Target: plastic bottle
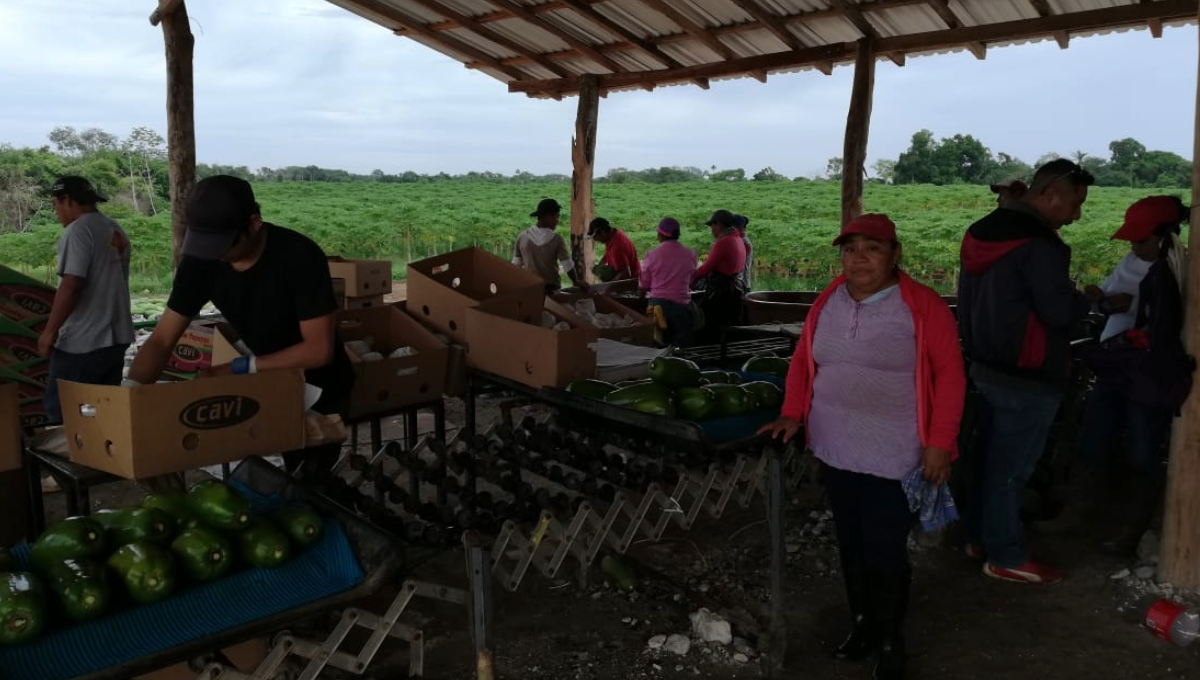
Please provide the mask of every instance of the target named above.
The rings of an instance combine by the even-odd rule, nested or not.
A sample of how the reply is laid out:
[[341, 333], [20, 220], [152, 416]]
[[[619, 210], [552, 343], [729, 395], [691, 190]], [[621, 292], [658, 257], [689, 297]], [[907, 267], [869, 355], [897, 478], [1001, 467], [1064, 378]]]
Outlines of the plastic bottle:
[[1143, 624], [1158, 636], [1181, 647], [1185, 647], [1200, 638], [1200, 612], [1193, 610], [1187, 610], [1182, 604], [1166, 599], [1159, 599], [1150, 606], [1145, 615]]

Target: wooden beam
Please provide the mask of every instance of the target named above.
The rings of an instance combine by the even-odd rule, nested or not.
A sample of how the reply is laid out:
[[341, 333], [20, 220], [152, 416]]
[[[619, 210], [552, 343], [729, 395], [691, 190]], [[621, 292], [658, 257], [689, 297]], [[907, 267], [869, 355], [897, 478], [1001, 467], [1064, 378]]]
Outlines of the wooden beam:
[[872, 107], [876, 57], [871, 38], [864, 38], [858, 41], [854, 77], [844, 139], [842, 175], [842, 226], [861, 214], [866, 154]]
[[802, 50], [805, 46], [794, 33], [787, 29], [786, 25], [780, 21], [778, 16], [773, 14], [759, 4], [757, 0], [732, 0], [737, 6], [762, 25], [762, 27], [773, 35], [792, 50]]
[[572, 260], [589, 282], [594, 282], [592, 268], [594, 257], [594, 243], [586, 237], [588, 225], [594, 216], [593, 183], [594, 158], [598, 123], [599, 91], [597, 76], [589, 74], [580, 76], [580, 87], [574, 136], [572, 138], [572, 161], [573, 165], [570, 221], [571, 231], [570, 243]]
[[610, 58], [598, 51], [595, 47], [580, 40], [526, 7], [507, 0], [487, 0], [492, 4], [509, 12], [516, 17], [538, 26], [556, 36], [581, 53], [605, 69], [615, 73], [625, 71], [622, 67]]
[[1070, 34], [1064, 30], [1062, 31], [1056, 31], [1053, 33], [1053, 37], [1061, 49], [1068, 49], [1070, 41]]
[[[1195, 385], [1181, 410], [1181, 417], [1174, 419], [1171, 437], [1162, 537], [1160, 548], [1158, 580], [1182, 589], [1200, 589], [1200, 395]], [[1200, 271], [1195, 267], [1188, 267], [1186, 275], [1185, 316], [1184, 338], [1187, 351], [1195, 357], [1200, 350]], [[1200, 218], [1200, 164], [1193, 164], [1190, 224], [1198, 225]], [[1198, 76], [1193, 158], [1200, 158], [1200, 78]], [[1189, 250], [1200, 248], [1200, 228], [1189, 228], [1188, 239]], [[1200, 3], [1193, 2], [1193, 18], [1200, 18]]]
[[[1160, 0], [1147, 5], [1129, 5], [1058, 15], [884, 38], [875, 41], [876, 54], [932, 51], [955, 48], [972, 41], [987, 43], [1050, 36], [1062, 31], [1083, 31], [1141, 25], [1153, 18], [1166, 22], [1194, 18], [1197, 0]], [[651, 84], [658, 85], [686, 80], [696, 77], [722, 77], [762, 70], [771, 71], [815, 66], [822, 62], [844, 62], [855, 53], [853, 43], [827, 45], [677, 69], [603, 75], [598, 78], [601, 91]], [[509, 83], [509, 91], [526, 93], [536, 96], [571, 93], [577, 90], [574, 79], [522, 81]]]
[[173, 252], [173, 266], [178, 264], [186, 228], [186, 203], [188, 194], [195, 182], [196, 166], [196, 153], [194, 115], [194, 80], [193, 67], [194, 37], [190, 30], [190, 23], [185, 4], [180, 0], [171, 11], [163, 15], [161, 23], [164, 40], [167, 82], [166, 100], [169, 196], [171, 203], [171, 224]]
[[183, 4], [183, 0], [159, 0], [157, 8], [153, 11], [149, 17], [149, 21], [152, 26], [159, 25], [162, 19], [174, 12]]
[[1163, 25], [1161, 21], [1155, 19], [1147, 22], [1147, 25], [1153, 38], [1158, 39], [1162, 37]]
[[[876, 41], [880, 36], [876, 29], [866, 18], [862, 11], [855, 5], [850, 4], [847, 0], [829, 0], [830, 7], [839, 13], [846, 19], [866, 38]], [[905, 63], [904, 54], [887, 53], [886, 56], [898, 66], [903, 67]]]
[[706, 27], [701, 26], [663, 0], [640, 0], [643, 4], [660, 13], [678, 25], [688, 34], [701, 43], [705, 45], [726, 60], [733, 59], [737, 56]]
[[1038, 14], [1042, 17], [1053, 16], [1053, 11], [1049, 5], [1048, 0], [1029, 0], [1029, 3]]
[[[962, 23], [949, 6], [949, 0], [929, 0], [930, 5], [946, 25], [947, 29], [956, 29], [962, 27]], [[986, 57], [986, 46], [980, 42], [975, 41], [966, 43], [965, 47], [969, 51], [979, 60], [984, 60]]]
[[471, 17], [460, 13], [451, 8], [433, 0], [410, 0], [423, 7], [457, 22], [462, 27], [472, 31], [483, 38], [509, 50], [519, 55], [523, 55], [539, 65], [560, 77], [570, 77], [572, 74], [548, 60], [528, 47], [520, 44], [495, 31]]

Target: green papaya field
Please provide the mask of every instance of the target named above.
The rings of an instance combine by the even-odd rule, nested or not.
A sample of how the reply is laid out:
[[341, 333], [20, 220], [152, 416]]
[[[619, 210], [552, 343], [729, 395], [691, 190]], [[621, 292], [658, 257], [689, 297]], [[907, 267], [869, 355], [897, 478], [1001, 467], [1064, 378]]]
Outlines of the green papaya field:
[[[296, 229], [313, 237], [327, 252], [352, 258], [392, 259], [396, 278], [403, 278], [405, 263], [473, 244], [506, 257], [515, 235], [532, 222], [528, 215], [542, 197], [552, 197], [569, 206], [569, 185], [564, 182], [494, 182], [449, 181], [401, 184], [362, 182], [272, 182], [254, 186], [266, 220]], [[727, 182], [697, 181], [668, 184], [630, 183], [596, 183], [594, 191], [597, 213], [628, 232], [641, 254], [656, 243], [654, 228], [661, 217], [674, 216], [683, 226], [683, 242], [704, 254], [712, 239], [703, 223], [714, 209], [725, 208], [750, 217], [749, 233], [755, 248], [755, 289], [810, 289], [822, 286], [839, 268], [831, 242], [837, 232], [840, 212], [840, 184], [828, 181]], [[994, 197], [985, 186], [962, 185], [940, 186], [867, 184], [864, 201], [865, 211], [888, 213], [897, 224], [904, 247], [904, 265], [911, 274], [943, 291], [953, 289], [960, 238], [967, 225], [994, 207]], [[1063, 229], [1063, 237], [1074, 249], [1073, 274], [1081, 283], [1099, 282], [1125, 251], [1126, 244], [1109, 240], [1130, 203], [1152, 193], [1172, 193], [1187, 197], [1185, 190], [1110, 188], [1092, 188], [1080, 222]], [[135, 216], [123, 205], [104, 205], [103, 209], [122, 223], [134, 244], [131, 284], [135, 297], [157, 296], [169, 289], [171, 258], [169, 215]], [[36, 215], [29, 232], [0, 235], [0, 262], [47, 280], [53, 271], [56, 240], [61, 230], [51, 213]], [[569, 217], [565, 211], [559, 232], [568, 232]]]

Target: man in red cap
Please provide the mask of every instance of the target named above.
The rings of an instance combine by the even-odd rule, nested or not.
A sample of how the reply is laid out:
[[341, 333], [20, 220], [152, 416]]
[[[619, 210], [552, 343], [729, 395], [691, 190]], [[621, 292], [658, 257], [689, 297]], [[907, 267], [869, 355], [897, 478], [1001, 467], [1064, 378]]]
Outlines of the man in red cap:
[[1062, 579], [1061, 571], [1031, 559], [1026, 545], [1020, 512], [1024, 489], [1044, 451], [1063, 394], [1070, 382], [1070, 327], [1089, 312], [1091, 301], [1075, 288], [1070, 276], [1070, 249], [1059, 237], [1056, 230], [1078, 219], [1094, 176], [1074, 162], [1059, 158], [1040, 167], [1023, 197], [995, 210], [973, 224], [963, 238], [957, 303], [960, 332], [986, 425], [982, 434], [982, 452], [976, 450], [966, 514], [967, 551], [970, 555], [984, 558], [983, 573], [994, 578], [1021, 583], [1052, 583]]
[[991, 191], [997, 195], [997, 207], [1001, 208], [1006, 207], [1012, 202], [1020, 200], [1024, 195], [1028, 189], [1026, 183], [1020, 179], [1012, 179], [990, 185]]

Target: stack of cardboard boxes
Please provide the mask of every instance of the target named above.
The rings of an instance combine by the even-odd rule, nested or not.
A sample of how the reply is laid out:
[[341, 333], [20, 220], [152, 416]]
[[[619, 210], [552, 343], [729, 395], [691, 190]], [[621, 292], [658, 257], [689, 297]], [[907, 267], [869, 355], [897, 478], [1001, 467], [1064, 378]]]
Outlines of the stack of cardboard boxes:
[[341, 308], [349, 310], [384, 306], [384, 296], [391, 293], [392, 285], [392, 266], [390, 261], [370, 260], [349, 260], [339, 257], [329, 257], [328, 261], [331, 276], [334, 280], [335, 294], [340, 292]]

